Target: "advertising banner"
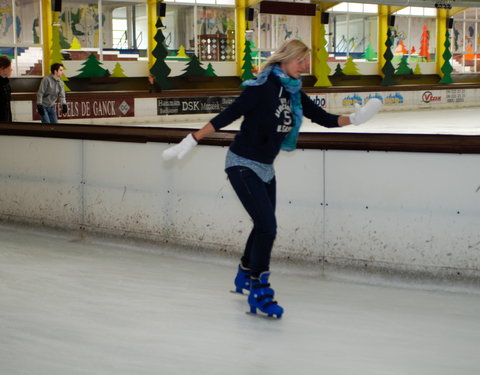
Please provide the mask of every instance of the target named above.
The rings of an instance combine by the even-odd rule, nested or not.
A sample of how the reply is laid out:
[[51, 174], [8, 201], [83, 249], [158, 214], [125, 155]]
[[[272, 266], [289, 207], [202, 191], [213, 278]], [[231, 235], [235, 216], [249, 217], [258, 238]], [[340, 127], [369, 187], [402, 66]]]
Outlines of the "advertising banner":
[[175, 98], [157, 98], [157, 114], [160, 115], [194, 114], [209, 113], [218, 113], [229, 106], [236, 98], [236, 96], [226, 96], [222, 97], [195, 97], [185, 98], [181, 97]]
[[[134, 105], [134, 98], [106, 99], [75, 99], [67, 98], [67, 106], [68, 110], [66, 114], [62, 114], [62, 104], [56, 103], [56, 109], [58, 120], [65, 119], [99, 118], [120, 117], [131, 117], [135, 116]], [[37, 110], [36, 102], [32, 101], [33, 120], [41, 120]]]

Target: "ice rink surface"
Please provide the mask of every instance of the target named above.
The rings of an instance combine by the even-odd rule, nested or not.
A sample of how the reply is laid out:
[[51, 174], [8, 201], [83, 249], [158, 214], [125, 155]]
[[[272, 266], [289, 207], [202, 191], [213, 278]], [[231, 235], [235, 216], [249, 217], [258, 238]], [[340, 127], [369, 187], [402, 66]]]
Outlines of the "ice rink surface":
[[480, 374], [480, 291], [474, 287], [460, 288], [432, 284], [384, 282], [380, 279], [336, 278], [314, 268], [308, 270], [296, 265], [273, 265], [271, 281], [286, 312], [282, 320], [268, 320], [247, 315], [246, 297], [230, 293], [237, 262], [233, 259], [223, 256], [148, 244], [134, 244], [123, 241], [94, 238], [79, 238], [77, 233], [62, 233], [2, 224], [0, 228], [0, 375], [57, 375], [230, 374], [261, 374], [458, 375]]
[[[450, 108], [430, 108], [425, 109], [394, 111], [382, 111], [366, 123], [356, 126], [348, 126], [340, 128], [333, 128], [329, 129], [313, 123], [308, 119], [304, 117], [301, 129], [302, 132], [350, 132], [416, 134], [445, 134], [468, 135], [480, 135], [480, 107]], [[153, 121], [142, 126], [178, 127], [183, 128], [200, 128], [211, 118], [207, 115], [203, 115], [206, 116], [204, 121], [193, 120], [188, 122], [174, 122], [172, 121], [168, 124], [160, 124]], [[223, 129], [226, 130], [235, 130], [240, 127], [241, 119]], [[168, 116], [164, 116], [165, 121], [168, 121]], [[125, 125], [131, 125], [131, 122]]]

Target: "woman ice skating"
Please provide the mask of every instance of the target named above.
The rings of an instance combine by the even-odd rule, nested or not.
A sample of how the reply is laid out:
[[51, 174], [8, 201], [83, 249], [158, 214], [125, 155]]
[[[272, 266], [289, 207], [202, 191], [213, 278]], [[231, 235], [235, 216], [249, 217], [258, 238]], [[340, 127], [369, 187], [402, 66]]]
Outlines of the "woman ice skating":
[[227, 152], [225, 170], [232, 186], [241, 202], [253, 221], [253, 228], [247, 240], [234, 282], [237, 293], [249, 291], [248, 301], [250, 312], [255, 314], [259, 310], [270, 317], [281, 318], [285, 310], [274, 300], [274, 291], [268, 282], [270, 274], [269, 266], [271, 253], [276, 235], [277, 225], [275, 213], [276, 197], [276, 181], [273, 163], [280, 150], [291, 151], [295, 149], [298, 133], [304, 116], [323, 126], [331, 128], [352, 124], [359, 125], [369, 120], [381, 108], [381, 100], [371, 99], [364, 107], [356, 106], [355, 114], [347, 115], [337, 115], [328, 113], [312, 101], [301, 89], [302, 83], [300, 76], [308, 67], [310, 50], [302, 41], [291, 39], [284, 42], [268, 60], [257, 78], [243, 83], [247, 87], [232, 104], [199, 130], [190, 134], [179, 143], [163, 152], [163, 158], [168, 160], [176, 157], [180, 159], [193, 149], [201, 139], [228, 125], [240, 117], [244, 116], [241, 126]]

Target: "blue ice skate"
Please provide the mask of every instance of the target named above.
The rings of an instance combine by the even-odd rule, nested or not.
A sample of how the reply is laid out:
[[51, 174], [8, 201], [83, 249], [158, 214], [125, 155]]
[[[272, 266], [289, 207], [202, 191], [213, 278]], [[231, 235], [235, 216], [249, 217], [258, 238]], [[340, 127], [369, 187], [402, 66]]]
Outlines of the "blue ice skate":
[[270, 286], [268, 279], [270, 275], [270, 272], [264, 272], [260, 274], [259, 279], [252, 278], [251, 281], [252, 285], [248, 299], [248, 302], [250, 306], [250, 314], [256, 314], [258, 309], [269, 317], [271, 318], [275, 315], [279, 320], [285, 310], [274, 300], [274, 290]]
[[250, 269], [244, 267], [240, 264], [238, 267], [238, 271], [234, 281], [235, 285], [235, 289], [234, 293], [244, 294], [243, 291], [244, 290], [248, 292], [250, 291], [250, 286], [251, 282], [250, 275]]

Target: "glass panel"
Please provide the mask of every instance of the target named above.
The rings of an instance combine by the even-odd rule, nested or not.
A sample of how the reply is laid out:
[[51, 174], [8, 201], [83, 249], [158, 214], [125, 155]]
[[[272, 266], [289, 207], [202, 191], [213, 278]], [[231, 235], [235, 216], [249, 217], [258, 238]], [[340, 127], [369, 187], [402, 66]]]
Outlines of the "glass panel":
[[471, 8], [469, 9], [468, 9], [464, 12], [466, 20], [467, 19], [475, 19], [476, 17], [476, 10], [475, 8]]
[[431, 62], [435, 61], [436, 21], [434, 18], [420, 17], [409, 17], [401, 16], [396, 18], [396, 24], [394, 30], [394, 62], [399, 62], [403, 56], [408, 55], [408, 63], [423, 62]]
[[474, 59], [474, 55], [476, 44], [476, 33], [475, 28], [476, 22], [466, 21], [465, 24], [465, 52], [467, 53], [466, 58], [467, 61], [473, 61]]
[[464, 71], [464, 55], [460, 53], [454, 53], [453, 55], [452, 62], [453, 72], [456, 73], [463, 73]]
[[476, 39], [477, 43], [476, 44], [477, 48], [477, 52], [480, 53], [480, 22], [477, 21], [476, 24]]
[[351, 12], [358, 12], [362, 13], [363, 11], [363, 4], [355, 3], [349, 3], [348, 7], [348, 11]]
[[464, 50], [464, 21], [459, 20], [455, 19], [453, 27], [452, 36], [452, 51], [457, 52], [463, 52]]
[[[148, 31], [147, 8], [145, 3], [123, 2], [120, 3], [116, 1], [105, 0], [102, 2], [103, 22], [102, 28], [103, 34], [103, 49], [107, 55], [111, 53], [107, 51], [114, 51], [111, 54], [115, 55], [115, 51], [121, 54], [130, 54], [145, 57], [147, 56], [148, 40]], [[104, 55], [104, 59], [111, 59], [105, 57]]]
[[346, 12], [348, 9], [348, 4], [346, 3], [341, 3], [331, 8], [331, 12]]
[[366, 47], [365, 42], [365, 25], [366, 27], [365, 17], [361, 14], [349, 14], [349, 23], [348, 38], [350, 42], [348, 50], [351, 55], [355, 58], [360, 58], [364, 51]]
[[363, 53], [362, 57], [369, 61], [378, 61], [378, 28], [377, 24], [378, 22], [378, 18], [376, 15], [372, 15], [365, 18], [365, 37], [364, 35], [365, 40]]
[[424, 8], [424, 16], [436, 17], [437, 15], [437, 9], [433, 8]]
[[5, 44], [10, 44], [14, 43], [13, 28], [14, 30], [13, 21], [13, 14], [10, 0], [4, 2], [2, 2], [2, 10], [0, 13], [0, 44], [4, 43]]
[[12, 66], [14, 69], [12, 76], [43, 76], [43, 47], [27, 47], [29, 48], [17, 47], [17, 54], [16, 58], [12, 62]]
[[247, 38], [250, 42], [253, 49], [252, 57], [254, 57], [254, 69], [254, 74], [258, 68], [285, 39], [292, 38], [296, 38], [303, 41], [307, 46], [311, 47], [311, 18], [303, 16], [293, 16], [266, 14], [259, 14], [259, 17], [249, 24], [253, 32], [247, 34]]
[[420, 16], [424, 15], [424, 8], [422, 7], [410, 7], [410, 15], [415, 16]]
[[173, 4], [166, 7], [166, 17], [162, 20], [166, 28], [162, 31], [165, 38], [165, 43], [168, 49], [170, 57], [175, 58], [179, 52], [181, 56], [184, 52], [188, 55], [195, 53], [194, 34], [194, 6], [186, 5]]
[[139, 50], [140, 56], [147, 56], [148, 44], [148, 20], [147, 13], [148, 9], [146, 4], [140, 3], [142, 4], [136, 4], [134, 10], [135, 10], [134, 27], [132, 31], [135, 38], [133, 44], [133, 48]]
[[369, 13], [378, 14], [378, 5], [374, 4], [364, 4], [364, 11], [365, 13]]
[[15, 3], [17, 36], [16, 34], [17, 43], [41, 44], [40, 11], [40, 2], [33, 0], [16, 0]]
[[[59, 18], [60, 28], [60, 39], [63, 48], [68, 49], [71, 45], [72, 49], [99, 48], [99, 24], [98, 3], [93, 1], [85, 0], [62, 0], [62, 11]], [[85, 56], [78, 58], [72, 55], [72, 59], [76, 59], [85, 60]], [[101, 19], [105, 23], [105, 16]]]
[[272, 25], [274, 21], [274, 15], [268, 14], [260, 14], [259, 34], [258, 41], [256, 44], [257, 48], [261, 48], [263, 50], [274, 50], [274, 38], [273, 34]]
[[235, 61], [235, 12], [233, 8], [223, 8], [217, 7], [197, 6], [197, 18], [198, 52], [198, 56], [201, 61]]
[[334, 28], [333, 32], [334, 36], [333, 37], [334, 41], [333, 46], [333, 50], [329, 52], [335, 53], [335, 56], [344, 56], [348, 53], [351, 42], [349, 38], [348, 28], [347, 15], [340, 14], [333, 17]]

